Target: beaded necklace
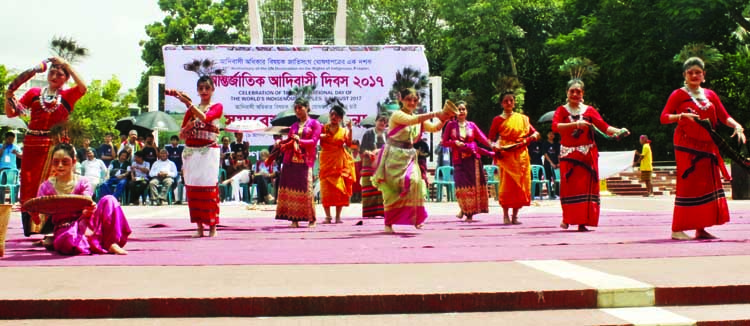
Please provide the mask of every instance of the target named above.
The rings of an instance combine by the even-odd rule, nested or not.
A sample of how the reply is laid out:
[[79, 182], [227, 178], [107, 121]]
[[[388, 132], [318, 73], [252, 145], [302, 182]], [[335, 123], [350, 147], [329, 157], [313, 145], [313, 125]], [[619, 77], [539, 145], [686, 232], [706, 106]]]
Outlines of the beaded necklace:
[[43, 88], [39, 98], [39, 101], [41, 109], [48, 113], [51, 113], [57, 110], [62, 103], [61, 96], [59, 89], [53, 94], [47, 94], [49, 88]]
[[[684, 87], [686, 88], [683, 88], [690, 96], [692, 100], [696, 105], [699, 108], [704, 111], [708, 109], [712, 104], [710, 101], [708, 101], [703, 88], [699, 87], [697, 92], [693, 93], [688, 87]], [[706, 104], [701, 104], [702, 101], [705, 101]]]

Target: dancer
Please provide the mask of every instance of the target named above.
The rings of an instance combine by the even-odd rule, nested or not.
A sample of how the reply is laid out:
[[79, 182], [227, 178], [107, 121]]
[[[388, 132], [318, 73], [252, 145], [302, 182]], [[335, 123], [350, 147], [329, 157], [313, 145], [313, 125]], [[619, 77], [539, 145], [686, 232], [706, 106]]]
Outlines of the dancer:
[[286, 140], [282, 142], [280, 149], [283, 154], [283, 162], [279, 184], [277, 202], [276, 219], [292, 221], [291, 227], [299, 227], [299, 221], [308, 221], [308, 228], [314, 228], [316, 224], [313, 187], [313, 167], [315, 163], [317, 154], [316, 148], [321, 134], [322, 126], [317, 120], [310, 118], [309, 114], [310, 108], [309, 98], [314, 90], [314, 86], [305, 86], [291, 90], [289, 94], [298, 96], [294, 103], [294, 112], [299, 121], [292, 124]]
[[[123, 249], [131, 232], [128, 222], [116, 198], [110, 195], [101, 198], [98, 203], [86, 208], [81, 213], [51, 215], [52, 222], [55, 226], [53, 245], [54, 249], [60, 253], [68, 255], [87, 254], [102, 254], [107, 253], [121, 255], [126, 255], [127, 251]], [[37, 196], [66, 195], [72, 194], [89, 196], [93, 196], [93, 188], [85, 177], [78, 176], [73, 174], [73, 167], [75, 163], [75, 157], [73, 147], [67, 144], [63, 143], [55, 146], [52, 152], [51, 169], [55, 174], [39, 186]]]
[[499, 202], [503, 209], [503, 224], [522, 224], [518, 220], [518, 214], [521, 207], [529, 206], [531, 201], [531, 185], [530, 158], [527, 145], [532, 141], [536, 142], [539, 138], [539, 134], [531, 124], [528, 117], [522, 113], [514, 112], [516, 101], [515, 89], [507, 89], [502, 92], [500, 97], [503, 113], [494, 118], [489, 133], [490, 140], [493, 141], [493, 149], [496, 153], [494, 163], [498, 168], [500, 183], [498, 196]]
[[217, 226], [219, 222], [219, 196], [218, 179], [220, 159], [219, 147], [216, 142], [219, 131], [218, 125], [223, 113], [223, 107], [221, 103], [212, 103], [212, 97], [215, 90], [213, 80], [207, 75], [202, 75], [197, 82], [197, 89], [200, 99], [199, 105], [194, 105], [186, 94], [178, 91], [170, 90], [168, 94], [174, 96], [186, 105], [187, 109], [182, 124], [180, 137], [185, 140], [185, 148], [183, 152], [183, 175], [190, 215], [190, 222], [196, 224], [196, 232], [193, 237], [204, 237], [204, 224], [209, 226], [209, 237], [217, 237]]
[[[21, 185], [20, 196], [21, 204], [34, 197], [40, 185], [49, 175], [49, 163], [51, 159], [50, 148], [55, 145], [55, 140], [51, 138], [50, 129], [54, 126], [66, 122], [73, 110], [76, 102], [87, 92], [87, 86], [75, 69], [65, 60], [59, 57], [53, 57], [44, 61], [38, 66], [23, 72], [11, 82], [6, 92], [5, 112], [8, 117], [30, 114], [30, 119], [27, 131], [23, 141], [24, 160], [22, 159], [20, 181]], [[44, 219], [35, 218], [40, 224], [32, 223], [30, 214], [24, 212], [22, 215], [24, 235], [28, 237], [33, 233], [41, 233], [46, 234], [52, 232], [53, 228], [52, 224], [45, 226]], [[43, 88], [32, 88], [25, 93], [20, 100], [16, 100], [14, 93], [17, 89], [36, 74], [47, 71], [47, 86]], [[72, 88], [63, 89], [70, 77], [76, 82]]]
[[677, 165], [677, 174], [676, 195], [672, 226], [672, 240], [687, 240], [691, 238], [683, 231], [695, 230], [695, 239], [715, 239], [715, 236], [707, 232], [705, 228], [726, 223], [730, 218], [726, 198], [722, 186], [721, 177], [730, 178], [719, 153], [719, 149], [706, 129], [698, 125], [697, 119], [708, 120], [714, 129], [720, 122], [734, 129], [732, 137], [736, 136], [741, 143], [746, 143], [744, 128], [729, 115], [715, 92], [700, 86], [705, 80], [705, 63], [699, 58], [693, 57], [686, 60], [683, 65], [683, 75], [685, 79], [685, 86], [672, 92], [661, 115], [661, 124], [677, 123], [674, 134], [675, 157]]
[[563, 216], [563, 221], [559, 226], [566, 230], [570, 224], [578, 225], [578, 231], [588, 231], [587, 226], [597, 226], [599, 217], [600, 209], [598, 162], [598, 149], [594, 140], [594, 128], [605, 131], [607, 135], [614, 136], [624, 135], [628, 133], [626, 128], [619, 129], [608, 125], [601, 117], [596, 109], [583, 103], [584, 83], [578, 79], [573, 79], [567, 83], [567, 104], [558, 107], [554, 115], [552, 126], [552, 130], [560, 134], [561, 138], [560, 163], [561, 180], [560, 185], [560, 193]]
[[[413, 144], [420, 140], [422, 131], [433, 132], [440, 131], [445, 121], [455, 114], [455, 111], [445, 110], [439, 113], [435, 112], [417, 114], [413, 112], [419, 107], [420, 95], [415, 88], [406, 88], [399, 91], [401, 109], [394, 112], [390, 119], [387, 145], [383, 148], [378, 159], [378, 165], [371, 182], [383, 193], [385, 220], [385, 233], [393, 233], [393, 224], [414, 225], [417, 229], [421, 229], [427, 217], [427, 213], [424, 207], [424, 197], [426, 193], [426, 186], [421, 176], [421, 172], [417, 162], [417, 152]], [[429, 120], [436, 117], [440, 118], [440, 122], [434, 123]]]
[[362, 189], [362, 218], [379, 217], [384, 216], [383, 197], [381, 191], [372, 185], [371, 177], [373, 176], [376, 166], [378, 153], [382, 149], [386, 142], [386, 126], [388, 122], [388, 116], [384, 114], [378, 116], [374, 127], [366, 131], [361, 139], [360, 152], [362, 159], [361, 181]]
[[353, 158], [347, 149], [352, 144], [352, 120], [346, 121], [346, 128], [341, 127], [345, 112], [345, 106], [336, 98], [328, 98], [327, 103], [330, 108], [329, 113], [330, 117], [329, 123], [324, 126], [320, 138], [320, 144], [322, 149], [320, 153], [320, 176], [321, 200], [326, 216], [324, 223], [330, 224], [332, 220], [331, 213], [331, 206], [335, 207], [335, 223], [341, 223], [341, 212], [344, 206], [348, 206], [352, 195], [353, 184], [356, 180]]
[[482, 145], [490, 149], [491, 145], [484, 133], [472, 122], [467, 120], [467, 105], [463, 100], [456, 103], [458, 110], [457, 120], [448, 122], [442, 134], [442, 145], [452, 149], [454, 172], [455, 190], [461, 211], [457, 217], [462, 218], [466, 215], [466, 222], [472, 222], [474, 215], [481, 213], [489, 213], [487, 183], [480, 155], [493, 155], [490, 151], [478, 146]]

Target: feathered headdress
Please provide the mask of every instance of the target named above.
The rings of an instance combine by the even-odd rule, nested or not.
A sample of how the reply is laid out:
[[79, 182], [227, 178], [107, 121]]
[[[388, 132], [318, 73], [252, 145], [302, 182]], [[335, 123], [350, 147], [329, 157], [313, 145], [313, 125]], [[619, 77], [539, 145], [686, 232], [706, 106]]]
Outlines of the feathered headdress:
[[345, 105], [336, 97], [330, 97], [326, 99], [326, 107], [330, 109], [334, 107], [340, 107], [344, 109], [346, 109]]
[[295, 105], [309, 106], [309, 102], [315, 89], [316, 89], [317, 85], [313, 84], [314, 85], [296, 86], [294, 87], [287, 92], [287, 96], [295, 96]]
[[453, 101], [454, 103], [458, 104], [461, 102], [470, 103], [468, 102], [473, 102], [474, 98], [472, 91], [468, 89], [463, 89], [459, 88], [454, 91], [449, 91], [448, 93], [449, 99]]
[[571, 80], [583, 80], [584, 77], [593, 78], [597, 76], [598, 74], [599, 67], [595, 64], [588, 58], [575, 57], [565, 60], [559, 68], [560, 72], [565, 75], [566, 74], [570, 75]]
[[408, 89], [414, 89], [419, 94], [420, 98], [425, 98], [427, 94], [427, 88], [429, 85], [429, 80], [427, 75], [416, 69], [411, 67], [406, 67], [402, 70], [396, 72], [396, 78], [392, 86], [392, 92], [399, 95], [401, 91]]
[[701, 59], [706, 64], [716, 64], [720, 63], [723, 59], [723, 55], [716, 49], [708, 45], [701, 43], [691, 43], [684, 46], [679, 53], [675, 56], [673, 60], [678, 63], [682, 64], [689, 58], [693, 57], [697, 57]]
[[210, 77], [216, 75], [221, 75], [224, 73], [224, 69], [215, 66], [215, 62], [211, 59], [207, 59], [199, 60], [195, 59], [190, 62], [183, 65], [185, 70], [195, 72], [200, 77], [206, 76]]
[[497, 82], [492, 84], [496, 90], [496, 94], [492, 98], [493, 101], [497, 103], [502, 101], [503, 97], [509, 94], [515, 95], [516, 101], [516, 107], [519, 111], [523, 106], [525, 90], [524, 91], [523, 84], [514, 76], [507, 76], [499, 75]]

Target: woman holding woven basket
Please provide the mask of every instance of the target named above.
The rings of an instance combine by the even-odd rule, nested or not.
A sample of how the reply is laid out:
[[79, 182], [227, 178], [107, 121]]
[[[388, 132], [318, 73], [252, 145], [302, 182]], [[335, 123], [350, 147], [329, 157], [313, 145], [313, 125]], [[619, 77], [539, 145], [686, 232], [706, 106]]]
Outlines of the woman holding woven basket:
[[[123, 249], [131, 232], [128, 222], [116, 198], [110, 195], [102, 197], [97, 204], [92, 204], [80, 210], [73, 210], [70, 204], [80, 202], [80, 198], [75, 197], [65, 198], [66, 195], [80, 195], [90, 198], [94, 193], [93, 188], [86, 178], [72, 173], [76, 161], [73, 147], [68, 144], [62, 143], [55, 146], [52, 152], [51, 168], [54, 176], [42, 183], [38, 190], [37, 197], [33, 202], [37, 202], [43, 206], [47, 200], [51, 201], [56, 200], [56, 206], [59, 212], [52, 212], [50, 216], [54, 226], [53, 249], [65, 255], [90, 254], [111, 254], [124, 255], [128, 252]], [[29, 210], [33, 210], [32, 204], [32, 200], [25, 205]]]

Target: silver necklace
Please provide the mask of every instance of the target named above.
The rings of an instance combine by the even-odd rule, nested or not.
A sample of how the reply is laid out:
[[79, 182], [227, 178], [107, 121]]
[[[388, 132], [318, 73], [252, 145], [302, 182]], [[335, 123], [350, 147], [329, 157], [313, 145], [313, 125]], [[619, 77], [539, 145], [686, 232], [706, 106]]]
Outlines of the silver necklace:
[[61, 99], [61, 95], [58, 88], [54, 94], [47, 94], [49, 88], [43, 88], [39, 98], [40, 107], [47, 113], [51, 113], [57, 110], [59, 106], [62, 102]]
[[[691, 89], [686, 86], [684, 89], [690, 96], [695, 105], [699, 108], [704, 111], [708, 109], [712, 104], [710, 101], [708, 101], [703, 88], [699, 87], [697, 91], [693, 92]], [[700, 103], [705, 101], [705, 104]]]

